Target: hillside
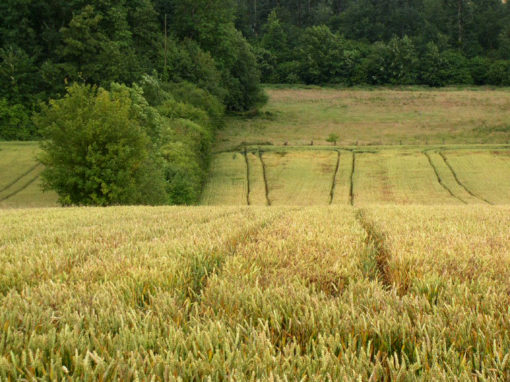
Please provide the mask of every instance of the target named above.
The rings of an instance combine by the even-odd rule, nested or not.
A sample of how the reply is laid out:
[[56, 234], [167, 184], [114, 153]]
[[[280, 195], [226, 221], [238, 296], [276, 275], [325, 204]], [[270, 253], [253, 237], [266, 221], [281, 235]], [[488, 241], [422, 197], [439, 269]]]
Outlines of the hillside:
[[[385, 90], [351, 115], [352, 124], [334, 119], [340, 109], [333, 107], [329, 118], [318, 119], [326, 106], [320, 96], [315, 102], [305, 90], [271, 90], [271, 102], [256, 117], [234, 116], [218, 137], [200, 207], [18, 208], [22, 207], [56, 207], [56, 194], [41, 192], [36, 143], [0, 143], [0, 380], [348, 380], [509, 380], [510, 319], [510, 152], [503, 108], [510, 93], [474, 92], [469, 103], [464, 94], [426, 92], [421, 97], [444, 97], [470, 115], [443, 112], [435, 121], [424, 114], [418, 119], [424, 127], [414, 127], [417, 117], [404, 108], [395, 112], [400, 123], [385, 122], [377, 103], [390, 104], [395, 93]], [[302, 130], [289, 122], [280, 91], [295, 99], [294, 118], [303, 118]], [[325, 140], [332, 131], [341, 136], [338, 147]], [[381, 120], [377, 128], [365, 130], [377, 117]], [[325, 92], [343, 98], [343, 91], [330, 89]], [[350, 141], [365, 134], [364, 145]], [[371, 144], [386, 136], [385, 145]], [[397, 134], [410, 140], [401, 145]], [[313, 138], [315, 145], [302, 145]], [[292, 136], [284, 146], [283, 137]]]
[[483, 88], [450, 88], [437, 90], [420, 87], [405, 87], [392, 89], [376, 88], [326, 88], [298, 87], [268, 87], [269, 102], [258, 115], [231, 118], [227, 126], [218, 133], [217, 151], [233, 150], [243, 143], [254, 144], [268, 143], [277, 146], [308, 146], [313, 141], [314, 146], [332, 145], [325, 141], [330, 133], [339, 134], [338, 146], [391, 145], [510, 144], [510, 92], [508, 88], [493, 89]]
[[57, 195], [52, 192], [43, 193], [40, 175], [42, 167], [36, 159], [39, 148], [38, 143], [28, 142], [0, 142], [0, 208], [52, 207], [57, 206]]
[[[230, 117], [227, 126], [219, 131], [208, 178], [202, 197], [202, 205], [325, 205], [418, 204], [430, 205], [469, 204], [510, 204], [510, 133], [507, 122], [510, 117], [510, 92], [506, 90], [381, 90], [297, 88], [268, 88], [270, 103], [255, 116]], [[0, 208], [56, 206], [56, 194], [40, 192], [40, 167], [35, 158], [39, 146], [35, 143], [12, 143], [0, 143]], [[339, 134], [338, 147], [325, 141], [330, 133]]]
[[[510, 131], [508, 125], [510, 105], [510, 92], [502, 90], [418, 90], [303, 88], [269, 88], [270, 102], [258, 115], [232, 118], [227, 128], [220, 131], [211, 167], [210, 177], [204, 191], [202, 203], [212, 205], [331, 205], [412, 204], [432, 205], [465, 204], [510, 204]], [[337, 147], [325, 141], [331, 133], [339, 135]]]

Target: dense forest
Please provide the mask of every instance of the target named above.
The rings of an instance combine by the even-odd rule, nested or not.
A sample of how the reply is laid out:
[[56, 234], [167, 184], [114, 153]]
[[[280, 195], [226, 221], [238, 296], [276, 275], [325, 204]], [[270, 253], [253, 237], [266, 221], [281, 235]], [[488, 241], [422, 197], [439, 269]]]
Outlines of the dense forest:
[[238, 0], [237, 26], [255, 47], [264, 82], [281, 83], [302, 82], [312, 84], [336, 83], [348, 85], [361, 84], [420, 84], [432, 86], [440, 86], [456, 84], [510, 86], [510, 6], [499, 0]]
[[207, 172], [209, 152], [216, 129], [221, 128], [224, 114], [254, 110], [266, 101], [260, 82], [353, 85], [510, 85], [510, 7], [498, 0], [90, 0], [3, 0], [0, 5], [0, 140], [43, 140], [44, 155], [39, 159], [47, 166], [44, 175], [46, 187], [58, 191], [62, 204], [90, 204], [169, 203], [189, 204], [197, 201]]

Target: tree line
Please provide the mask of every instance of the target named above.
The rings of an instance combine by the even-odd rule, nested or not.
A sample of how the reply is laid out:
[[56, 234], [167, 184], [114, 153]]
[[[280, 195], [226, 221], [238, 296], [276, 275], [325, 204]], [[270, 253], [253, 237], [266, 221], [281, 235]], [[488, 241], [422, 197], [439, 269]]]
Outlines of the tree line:
[[255, 47], [264, 82], [275, 83], [342, 84], [346, 85], [367, 84], [373, 85], [390, 84], [420, 84], [432, 86], [457, 85], [510, 85], [510, 6], [499, 0], [266, 0], [238, 0], [237, 25]]

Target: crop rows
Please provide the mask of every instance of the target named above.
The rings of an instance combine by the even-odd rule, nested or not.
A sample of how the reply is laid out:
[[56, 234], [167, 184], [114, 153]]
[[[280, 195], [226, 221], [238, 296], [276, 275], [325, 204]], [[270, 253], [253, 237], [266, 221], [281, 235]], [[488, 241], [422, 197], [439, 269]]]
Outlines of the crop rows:
[[303, 151], [288, 149], [280, 151], [244, 151], [244, 161], [234, 153], [218, 154], [213, 164], [211, 179], [204, 192], [203, 204], [222, 205], [346, 205], [361, 206], [375, 204], [419, 204], [423, 205], [476, 204], [505, 204], [510, 202], [510, 154], [508, 150], [481, 150], [477, 151], [446, 149], [383, 150], [377, 151], [348, 149]]
[[510, 310], [510, 254], [510, 208], [479, 205], [438, 207], [380, 206], [361, 209], [346, 207], [285, 208], [243, 207], [66, 209], [62, 210], [10, 210], [0, 217], [0, 283], [0, 379], [149, 380], [268, 380], [504, 380], [510, 378]]
[[37, 146], [32, 144], [14, 143], [0, 143], [0, 208], [11, 207], [32, 207], [55, 206], [57, 197], [54, 193], [43, 193], [41, 189], [41, 181], [40, 174], [43, 168], [36, 160]]

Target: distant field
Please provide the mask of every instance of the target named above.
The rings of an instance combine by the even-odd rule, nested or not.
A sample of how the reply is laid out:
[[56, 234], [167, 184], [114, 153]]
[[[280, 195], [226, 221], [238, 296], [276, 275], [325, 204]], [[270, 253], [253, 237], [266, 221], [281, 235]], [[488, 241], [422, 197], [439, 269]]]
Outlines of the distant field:
[[[434, 148], [425, 146], [420, 148], [397, 149], [383, 148], [341, 148], [326, 150], [308, 150], [284, 148], [265, 149], [258, 154], [257, 149], [247, 150], [248, 161], [243, 160], [243, 152], [219, 154], [213, 162], [210, 181], [204, 191], [203, 203], [213, 205], [248, 205], [283, 205], [352, 205], [359, 206], [375, 204], [459, 205], [468, 204], [510, 204], [510, 148], [462, 149], [451, 147]], [[261, 196], [267, 187], [267, 199]], [[256, 203], [252, 193], [259, 195]], [[254, 165], [264, 166], [264, 172]], [[214, 174], [229, 174], [220, 178]], [[243, 185], [233, 188], [233, 183]]]
[[509, 380], [510, 230], [510, 208], [480, 205], [437, 207], [324, 207], [302, 208], [231, 207], [91, 208], [5, 210], [0, 216], [0, 380], [175, 380], [327, 380]]
[[301, 89], [287, 89], [267, 88], [271, 100], [260, 112], [258, 116], [230, 118], [227, 128], [220, 131], [216, 149], [220, 151], [233, 148], [244, 142], [268, 142], [278, 146], [282, 145], [286, 142], [290, 145], [308, 145], [313, 141], [314, 145], [327, 145], [326, 139], [331, 132], [340, 135], [339, 145], [374, 145], [488, 143], [510, 143], [510, 89], [496, 90], [463, 90], [443, 89], [437, 90], [427, 89], [399, 90], [377, 89], [372, 90], [323, 88]]
[[37, 143], [7, 142], [0, 142], [0, 208], [33, 207], [48, 207], [57, 205], [57, 197], [55, 193], [51, 192], [42, 193], [41, 184], [40, 174], [43, 168], [36, 160], [36, 156], [39, 149]]

